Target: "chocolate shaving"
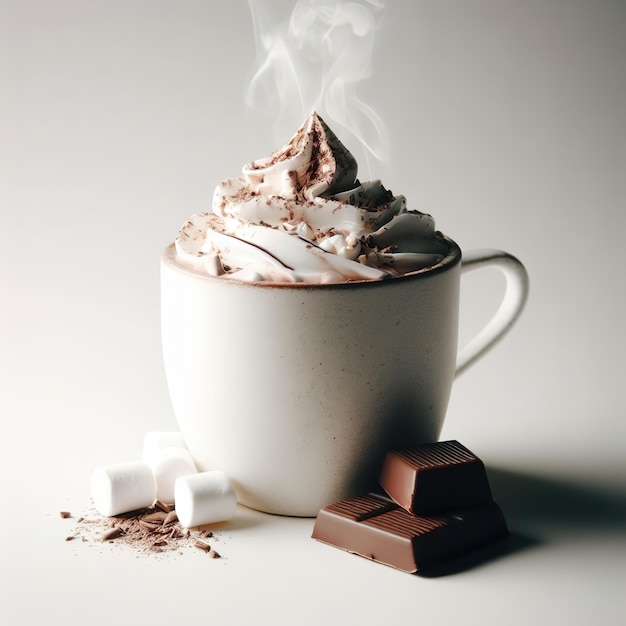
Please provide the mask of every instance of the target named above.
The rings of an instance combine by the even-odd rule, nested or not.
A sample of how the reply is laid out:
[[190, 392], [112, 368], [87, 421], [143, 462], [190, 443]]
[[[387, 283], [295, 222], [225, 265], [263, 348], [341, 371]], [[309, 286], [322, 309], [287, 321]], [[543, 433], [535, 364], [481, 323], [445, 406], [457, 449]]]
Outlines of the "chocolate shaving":
[[161, 511], [157, 511], [157, 512], [146, 514], [142, 519], [143, 522], [148, 522], [153, 524], [160, 525], [164, 523], [169, 514]]
[[174, 510], [169, 512], [163, 522], [164, 523], [162, 524], [166, 526], [178, 521], [178, 517], [176, 511]]
[[194, 547], [195, 547], [208, 553], [211, 551], [211, 546], [208, 544], [202, 541], [199, 540], [194, 543]]
[[169, 506], [169, 511], [163, 510], [164, 504], [155, 503], [154, 507], [110, 517], [101, 516], [92, 505], [78, 520], [73, 533], [64, 539], [68, 542], [78, 540], [95, 544], [113, 546], [117, 549], [128, 548], [144, 554], [178, 553], [183, 554], [182, 549], [191, 548], [201, 549], [212, 558], [219, 558], [219, 554], [206, 542], [207, 537], [219, 541], [216, 531], [205, 528], [185, 529], [179, 522], [175, 509]]
[[176, 527], [174, 527], [171, 532], [169, 536], [174, 539], [177, 538], [181, 538], [185, 536], [184, 533], [182, 533], [180, 529]]
[[167, 513], [173, 511], [174, 507], [159, 500], [157, 500], [154, 505], [157, 510]]
[[123, 529], [118, 526], [114, 526], [102, 536], [102, 541], [107, 541], [115, 539], [119, 537], [124, 533]]

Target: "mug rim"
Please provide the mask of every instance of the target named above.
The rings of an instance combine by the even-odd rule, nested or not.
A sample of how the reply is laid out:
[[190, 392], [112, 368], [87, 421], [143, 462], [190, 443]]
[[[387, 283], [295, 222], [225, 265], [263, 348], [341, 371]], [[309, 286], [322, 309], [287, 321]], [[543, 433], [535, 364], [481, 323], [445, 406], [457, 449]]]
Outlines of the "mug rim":
[[404, 283], [433, 276], [451, 269], [461, 262], [462, 251], [456, 242], [443, 233], [438, 233], [448, 247], [448, 253], [436, 264], [398, 276], [380, 280], [349, 280], [345, 282], [329, 283], [283, 282], [260, 281], [254, 282], [209, 275], [183, 265], [176, 260], [174, 242], [168, 244], [161, 255], [161, 264], [172, 269], [204, 281], [256, 289], [283, 290], [328, 290], [366, 288], [378, 288], [398, 283]]

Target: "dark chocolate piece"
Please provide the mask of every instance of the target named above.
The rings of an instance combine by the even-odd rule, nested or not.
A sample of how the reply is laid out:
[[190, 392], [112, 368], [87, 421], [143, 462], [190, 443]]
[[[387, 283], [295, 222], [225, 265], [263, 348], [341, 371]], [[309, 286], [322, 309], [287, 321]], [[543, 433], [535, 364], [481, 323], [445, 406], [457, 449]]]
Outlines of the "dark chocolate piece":
[[328, 506], [320, 511], [314, 526], [312, 537], [322, 542], [386, 565], [411, 573], [436, 565], [444, 561], [501, 538], [509, 533], [501, 511], [495, 503], [439, 515], [419, 516], [411, 514], [393, 502], [378, 495], [371, 494], [345, 500]]
[[456, 440], [433, 443], [413, 448], [393, 450], [387, 453], [381, 471], [379, 481], [382, 487], [393, 500], [409, 512], [417, 514], [424, 514], [456, 509], [461, 509], [490, 503], [493, 499], [483, 462]]

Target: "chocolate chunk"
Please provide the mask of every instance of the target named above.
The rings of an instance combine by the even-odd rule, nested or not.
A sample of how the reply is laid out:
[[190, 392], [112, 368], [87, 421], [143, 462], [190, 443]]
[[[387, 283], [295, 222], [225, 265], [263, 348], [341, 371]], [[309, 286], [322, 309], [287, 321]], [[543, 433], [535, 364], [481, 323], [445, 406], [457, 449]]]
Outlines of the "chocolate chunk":
[[409, 512], [419, 514], [426, 514], [454, 509], [461, 509], [490, 503], [493, 499], [483, 462], [470, 451], [457, 441], [452, 440], [423, 445], [419, 447], [394, 450], [387, 453], [381, 471], [379, 481], [381, 485], [392, 499]]
[[509, 533], [500, 508], [494, 503], [443, 514], [424, 516], [413, 515], [386, 498], [372, 494], [342, 501], [328, 506], [320, 511], [315, 523], [312, 537], [322, 542], [386, 565], [411, 573], [427, 568], [503, 537]]

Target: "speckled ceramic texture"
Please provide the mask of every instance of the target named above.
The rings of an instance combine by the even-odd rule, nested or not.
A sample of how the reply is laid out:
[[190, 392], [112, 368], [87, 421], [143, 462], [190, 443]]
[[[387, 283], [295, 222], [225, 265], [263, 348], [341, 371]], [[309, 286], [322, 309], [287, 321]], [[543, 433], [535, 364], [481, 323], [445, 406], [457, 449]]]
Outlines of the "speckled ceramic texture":
[[164, 360], [171, 401], [180, 428], [199, 470], [219, 469], [231, 477], [240, 503], [270, 513], [312, 517], [326, 504], [360, 493], [374, 485], [384, 454], [389, 448], [437, 440], [442, 427], [455, 374], [461, 266], [461, 251], [449, 239], [450, 253], [436, 267], [402, 278], [344, 285], [288, 285], [248, 284], [204, 276], [176, 265], [171, 245], [162, 256], [162, 329]]

